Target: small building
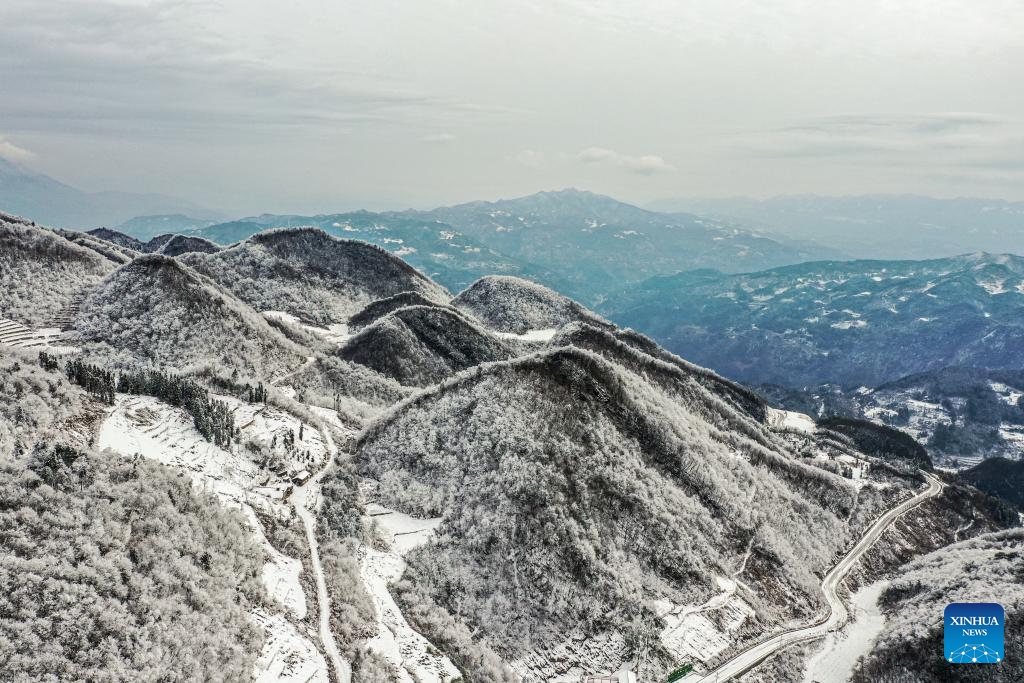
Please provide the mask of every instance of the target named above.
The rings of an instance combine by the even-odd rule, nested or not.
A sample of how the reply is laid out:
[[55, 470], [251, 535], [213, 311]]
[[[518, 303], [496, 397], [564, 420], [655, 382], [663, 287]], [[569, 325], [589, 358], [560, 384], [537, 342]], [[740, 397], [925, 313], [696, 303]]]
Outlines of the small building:
[[291, 478], [293, 483], [298, 486], [304, 485], [312, 476], [310, 472], [307, 469], [303, 469], [293, 474]]

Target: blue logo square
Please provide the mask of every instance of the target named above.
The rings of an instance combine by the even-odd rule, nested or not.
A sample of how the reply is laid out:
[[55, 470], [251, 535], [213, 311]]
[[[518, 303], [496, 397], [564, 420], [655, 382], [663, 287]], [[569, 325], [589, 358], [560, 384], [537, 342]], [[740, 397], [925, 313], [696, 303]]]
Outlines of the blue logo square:
[[958, 664], [992, 664], [1002, 662], [1004, 655], [1004, 624], [1005, 614], [1002, 606], [995, 603], [951, 603], [944, 610], [944, 657], [947, 662]]

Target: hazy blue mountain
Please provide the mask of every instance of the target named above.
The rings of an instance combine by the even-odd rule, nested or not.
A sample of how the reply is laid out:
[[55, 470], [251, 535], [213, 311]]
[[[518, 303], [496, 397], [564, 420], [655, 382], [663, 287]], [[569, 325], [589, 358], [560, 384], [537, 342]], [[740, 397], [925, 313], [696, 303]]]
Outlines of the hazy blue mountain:
[[983, 253], [929, 261], [867, 261], [807, 263], [748, 274], [728, 275], [706, 269], [655, 279], [627, 289], [599, 309], [618, 323], [644, 331], [672, 351], [733, 378], [755, 384], [769, 383], [792, 387], [830, 382], [872, 386], [910, 374], [955, 365], [1015, 370], [1024, 367], [1024, 258]]
[[116, 226], [118, 231], [144, 242], [148, 241], [158, 236], [170, 233], [187, 233], [201, 229], [213, 224], [213, 221], [193, 217], [182, 214], [165, 214], [161, 215], [152, 215], [136, 216]]
[[309, 216], [267, 214], [209, 226], [189, 233], [226, 245], [240, 241], [269, 228], [300, 226], [314, 226], [338, 237], [368, 241], [400, 257], [449, 289], [459, 292], [484, 275], [505, 274], [530, 278], [565, 290], [568, 280], [555, 272], [506, 255], [488, 247], [447, 224], [406, 214], [358, 212]]
[[657, 214], [607, 197], [573, 189], [496, 202], [477, 202], [432, 210], [376, 213], [364, 211], [310, 216], [266, 214], [196, 229], [180, 229], [225, 245], [239, 241], [270, 227], [313, 226], [342, 237], [366, 240], [393, 252], [455, 292], [486, 275], [511, 275], [535, 280], [592, 306], [623, 284], [638, 282], [652, 276], [670, 274], [697, 267], [713, 267], [730, 273], [841, 255], [837, 251], [805, 242], [788, 241], [721, 222], [690, 216]]
[[729, 272], [749, 271], [815, 259], [836, 257], [837, 252], [819, 246], [787, 242], [731, 224], [690, 215], [662, 215], [591, 192], [570, 189], [556, 192], [543, 192], [522, 198], [492, 202], [476, 202], [410, 214], [447, 223], [491, 249], [562, 274], [570, 284], [561, 290], [592, 305], [601, 301], [611, 287], [638, 282], [652, 276], [673, 274], [682, 270], [707, 267]]
[[684, 211], [773, 231], [790, 238], [814, 240], [834, 247], [859, 258], [932, 258], [978, 250], [1024, 253], [1024, 202], [974, 198], [943, 199], [911, 195], [878, 195], [839, 197], [800, 195], [759, 200], [747, 198], [687, 198], [661, 200], [651, 204], [649, 208], [665, 211]]
[[89, 193], [60, 182], [45, 175], [0, 158], [0, 209], [55, 227], [87, 229], [103, 226], [119, 226], [118, 229], [136, 237], [141, 237], [119, 225], [134, 216], [145, 214], [170, 214], [182, 212], [213, 218], [215, 213], [197, 205], [177, 198], [150, 193], [110, 192]]

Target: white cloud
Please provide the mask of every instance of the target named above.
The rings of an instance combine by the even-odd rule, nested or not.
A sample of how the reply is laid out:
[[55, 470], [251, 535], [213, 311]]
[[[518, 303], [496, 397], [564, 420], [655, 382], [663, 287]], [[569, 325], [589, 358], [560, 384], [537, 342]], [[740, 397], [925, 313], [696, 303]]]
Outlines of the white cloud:
[[29, 150], [22, 148], [8, 141], [4, 137], [0, 136], [0, 159], [4, 159], [11, 162], [20, 163], [26, 162], [35, 157], [35, 154]]
[[598, 147], [591, 147], [583, 150], [576, 156], [579, 161], [588, 164], [604, 164], [613, 165], [641, 175], [650, 175], [674, 172], [676, 168], [657, 155], [646, 155], [636, 156], [624, 155], [610, 149]]
[[423, 141], [425, 142], [437, 144], [446, 144], [454, 142], [457, 138], [454, 134], [445, 132], [435, 133], [424, 136]]
[[541, 152], [530, 149], [525, 149], [518, 153], [515, 158], [518, 163], [529, 168], [535, 168], [541, 166], [545, 160], [545, 155]]
[[613, 161], [620, 157], [615, 151], [604, 148], [596, 147], [591, 147], [583, 150], [577, 155], [580, 162], [587, 163], [597, 163], [607, 161]]

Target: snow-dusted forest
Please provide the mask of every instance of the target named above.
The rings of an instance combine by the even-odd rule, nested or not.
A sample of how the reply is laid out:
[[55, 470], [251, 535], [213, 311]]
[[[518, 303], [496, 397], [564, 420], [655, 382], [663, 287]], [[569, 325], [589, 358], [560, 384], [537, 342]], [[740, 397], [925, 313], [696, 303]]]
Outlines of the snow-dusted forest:
[[[221, 250], [181, 239], [134, 247], [110, 232], [84, 235], [6, 217], [0, 226], [0, 319], [0, 572], [8, 589], [0, 599], [0, 680], [438, 681], [578, 681], [585, 675], [629, 673], [644, 681], [703, 675], [771, 635], [820, 620], [831, 607], [821, 581], [887, 511], [915, 501], [928, 485], [931, 462], [896, 430], [773, 409], [758, 393], [675, 356], [636, 331], [624, 330], [551, 289], [509, 276], [485, 277], [455, 296], [406, 263], [378, 248], [306, 228], [271, 231]], [[878, 616], [900, 624], [951, 594], [981, 595], [972, 585], [939, 581], [954, 560], [960, 573], [982, 572], [992, 594], [1011, 595], [1017, 583], [1014, 518], [1005, 505], [950, 477], [937, 497], [912, 512], [916, 530], [897, 524], [876, 539], [853, 577], [886, 576]], [[896, 644], [881, 638], [856, 669], [857, 680], [876, 680], [898, 660], [914, 680], [936, 680], [924, 657], [902, 655]], [[926, 555], [946, 537], [929, 530], [952, 519], [957, 522], [955, 556]], [[775, 677], [771, 657], [751, 675]]]

